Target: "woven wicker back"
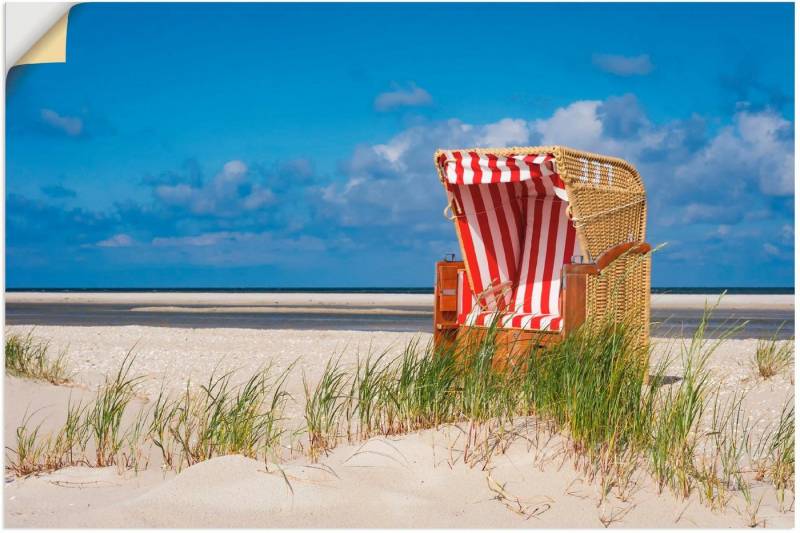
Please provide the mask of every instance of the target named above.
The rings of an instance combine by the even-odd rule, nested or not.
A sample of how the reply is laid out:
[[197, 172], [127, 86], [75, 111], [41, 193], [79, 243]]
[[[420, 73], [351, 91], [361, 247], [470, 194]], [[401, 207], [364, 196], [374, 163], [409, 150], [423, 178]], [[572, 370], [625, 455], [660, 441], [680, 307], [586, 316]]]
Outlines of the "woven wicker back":
[[[646, 194], [640, 175], [633, 166], [623, 160], [564, 147], [555, 147], [556, 167], [565, 183], [578, 236], [585, 252], [594, 260], [605, 251], [618, 244], [631, 241], [646, 242]], [[616, 322], [625, 322], [636, 328], [640, 341], [646, 343], [649, 336], [651, 258], [649, 254], [645, 256], [627, 256], [616, 262], [599, 277], [590, 279], [587, 296], [588, 315], [596, 318], [611, 315]]]
[[555, 147], [558, 171], [566, 185], [574, 221], [585, 250], [593, 260], [610, 247], [627, 241], [644, 242], [646, 221], [646, 195], [640, 176], [634, 167], [623, 160], [562, 147]]

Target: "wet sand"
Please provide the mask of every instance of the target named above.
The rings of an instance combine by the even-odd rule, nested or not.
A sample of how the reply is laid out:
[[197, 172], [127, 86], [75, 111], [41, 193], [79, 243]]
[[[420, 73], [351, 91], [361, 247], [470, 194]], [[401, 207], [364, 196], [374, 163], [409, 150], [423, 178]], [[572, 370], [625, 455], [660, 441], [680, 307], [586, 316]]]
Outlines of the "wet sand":
[[[222, 293], [180, 292], [10, 292], [5, 294], [7, 303], [40, 303], [129, 304], [133, 306], [168, 305], [216, 306], [220, 305], [237, 306], [257, 305], [262, 306], [341, 306], [369, 308], [374, 307], [400, 308], [409, 306], [423, 308], [432, 306], [432, 295], [427, 294], [373, 293], [268, 293], [228, 292]], [[748, 295], [725, 295], [720, 304], [720, 309], [792, 309], [794, 305], [794, 295]], [[653, 308], [702, 309], [707, 302], [713, 303], [719, 298], [720, 294], [710, 293], [706, 294], [654, 294], [651, 298]]]
[[[12, 325], [63, 325], [86, 326], [127, 325], [197, 328], [231, 327], [261, 329], [305, 329], [413, 332], [430, 332], [432, 327], [432, 297], [428, 295], [408, 294], [276, 293], [7, 293], [6, 322]], [[737, 323], [748, 322], [734, 334], [734, 338], [769, 338], [781, 328], [780, 338], [787, 338], [794, 333], [794, 295], [728, 295], [723, 298], [711, 321], [709, 337], [718, 336]], [[685, 335], [696, 327], [703, 313], [704, 305], [716, 303], [718, 295], [681, 295], [659, 294], [652, 297], [651, 317], [653, 334], [659, 336], [674, 336]]]

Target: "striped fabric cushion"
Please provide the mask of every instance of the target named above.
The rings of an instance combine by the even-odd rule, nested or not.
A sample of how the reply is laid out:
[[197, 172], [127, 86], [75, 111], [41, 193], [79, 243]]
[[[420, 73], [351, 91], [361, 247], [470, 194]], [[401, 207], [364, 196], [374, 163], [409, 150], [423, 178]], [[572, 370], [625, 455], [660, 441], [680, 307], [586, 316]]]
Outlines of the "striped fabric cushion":
[[499, 327], [535, 330], [560, 331], [563, 319], [557, 314], [548, 315], [534, 313], [496, 312], [482, 311], [477, 304], [477, 299], [470, 287], [465, 272], [461, 270], [458, 274], [458, 283], [457, 287], [458, 301], [457, 311], [458, 315], [457, 320], [459, 324], [488, 327], [496, 320]]
[[[501, 326], [528, 329], [559, 330], [561, 326], [559, 303], [561, 267], [580, 251], [574, 227], [570, 222], [566, 211], [568, 204], [563, 182], [556, 171], [552, 154], [525, 154], [501, 156], [464, 151], [444, 152], [438, 162], [442, 169], [449, 196], [455, 201], [457, 212], [456, 225], [463, 248], [471, 299], [480, 294], [481, 300], [468, 305], [467, 297], [459, 298], [459, 305], [470, 311], [459, 310], [459, 321], [465, 324], [486, 325], [498, 317]], [[492, 288], [508, 282], [514, 290], [494, 293]]]

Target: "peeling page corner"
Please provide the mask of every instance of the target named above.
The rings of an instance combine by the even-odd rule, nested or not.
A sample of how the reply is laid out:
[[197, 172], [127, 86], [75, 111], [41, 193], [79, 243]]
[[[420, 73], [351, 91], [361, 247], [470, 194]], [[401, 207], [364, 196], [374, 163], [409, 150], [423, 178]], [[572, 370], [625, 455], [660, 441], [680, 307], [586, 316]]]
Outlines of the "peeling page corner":
[[66, 50], [69, 12], [75, 3], [55, 2], [53, 3], [7, 3], [6, 8], [6, 69], [19, 65], [66, 62]]

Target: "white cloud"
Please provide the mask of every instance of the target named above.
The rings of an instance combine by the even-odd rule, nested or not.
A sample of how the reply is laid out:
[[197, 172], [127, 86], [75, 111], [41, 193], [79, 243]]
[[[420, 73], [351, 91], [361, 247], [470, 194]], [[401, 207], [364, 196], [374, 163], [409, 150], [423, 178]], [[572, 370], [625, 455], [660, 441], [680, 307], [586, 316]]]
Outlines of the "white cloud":
[[498, 122], [486, 125], [483, 129], [483, 135], [478, 141], [479, 145], [500, 147], [505, 146], [522, 145], [527, 143], [530, 137], [530, 133], [528, 125], [525, 120], [519, 119], [504, 118]]
[[[529, 124], [524, 120], [509, 118], [488, 124], [476, 125], [468, 124], [456, 119], [427, 123], [410, 127], [380, 144], [359, 146], [353, 153], [345, 168], [347, 179], [318, 189], [319, 206], [324, 216], [335, 219], [338, 224], [349, 227], [359, 227], [367, 225], [380, 226], [403, 224], [406, 233], [410, 230], [433, 227], [442, 232], [441, 239], [449, 228], [440, 224], [444, 199], [435, 178], [431, 154], [438, 148], [451, 148], [513, 144], [525, 145], [530, 142]], [[427, 233], [419, 229], [420, 234]]]
[[172, 185], [159, 185], [154, 190], [155, 196], [167, 205], [185, 208], [198, 215], [213, 215], [223, 217], [237, 217], [244, 211], [254, 211], [271, 204], [275, 201], [275, 195], [270, 189], [261, 184], [248, 180], [248, 166], [240, 160], [232, 160], [225, 163], [221, 171], [209, 182], [197, 184], [180, 183]]
[[724, 128], [690, 159], [676, 169], [675, 174], [682, 186], [699, 189], [711, 182], [723, 196], [727, 193], [745, 194], [749, 184], [755, 183], [760, 192], [769, 196], [791, 196], [794, 192], [794, 164], [793, 141], [791, 137], [791, 123], [774, 112], [769, 110], [755, 112], [744, 110], [736, 113], [732, 124]]
[[49, 125], [65, 133], [70, 136], [75, 136], [80, 135], [83, 130], [83, 122], [81, 118], [61, 115], [54, 111], [49, 109], [42, 109], [40, 113], [43, 121]]
[[535, 120], [532, 124], [532, 130], [539, 135], [537, 143], [545, 145], [560, 144], [599, 152], [605, 150], [614, 149], [609, 145], [609, 140], [603, 138], [603, 126], [597, 112], [602, 101], [577, 101], [565, 107], [558, 108], [550, 118]]
[[402, 155], [410, 148], [412, 139], [408, 137], [402, 137], [396, 138], [391, 142], [386, 144], [379, 144], [374, 146], [373, 148], [376, 153], [392, 163], [397, 163]]
[[248, 168], [242, 161], [238, 160], [232, 160], [225, 163], [223, 167], [223, 171], [220, 176], [226, 179], [231, 180], [237, 180], [241, 177], [247, 172]]
[[190, 201], [197, 189], [187, 184], [180, 183], [175, 185], [161, 185], [156, 188], [156, 195], [162, 200], [171, 204], [181, 204]]
[[129, 235], [122, 233], [113, 236], [107, 239], [97, 242], [96, 245], [97, 247], [106, 248], [114, 248], [127, 247], [132, 246], [134, 242], [132, 238]]
[[268, 205], [274, 202], [275, 196], [270, 190], [260, 187], [255, 189], [248, 195], [244, 199], [242, 204], [246, 210], [255, 210], [260, 208], [260, 207]]
[[771, 110], [752, 111], [744, 108], [735, 114], [731, 124], [720, 129], [713, 137], [705, 138], [701, 119], [693, 117], [686, 121], [669, 123], [662, 126], [651, 124], [631, 95], [602, 101], [578, 101], [558, 109], [549, 117], [531, 122], [532, 136], [537, 144], [562, 144], [581, 149], [623, 157], [637, 165], [648, 186], [650, 200], [654, 206], [674, 204], [672, 210], [663, 213], [662, 222], [681, 223], [703, 221], [729, 223], [759, 211], [752, 195], [785, 197], [794, 194], [794, 156], [790, 122]]
[[653, 68], [649, 55], [644, 54], [636, 56], [629, 56], [609, 54], [594, 54], [592, 59], [594, 65], [604, 71], [620, 76], [624, 76], [645, 75], [651, 72]]
[[374, 102], [374, 106], [377, 111], [385, 112], [400, 107], [411, 107], [429, 105], [432, 103], [432, 97], [428, 92], [412, 83], [406, 87], [395, 85], [393, 90], [382, 93], [377, 96]]
[[773, 112], [763, 112], [759, 113], [739, 112], [736, 118], [736, 126], [742, 141], [743, 148], [751, 150], [752, 157], [761, 159], [758, 175], [761, 191], [768, 195], [781, 196], [794, 194], [794, 164], [792, 130], [792, 124], [787, 120]]

